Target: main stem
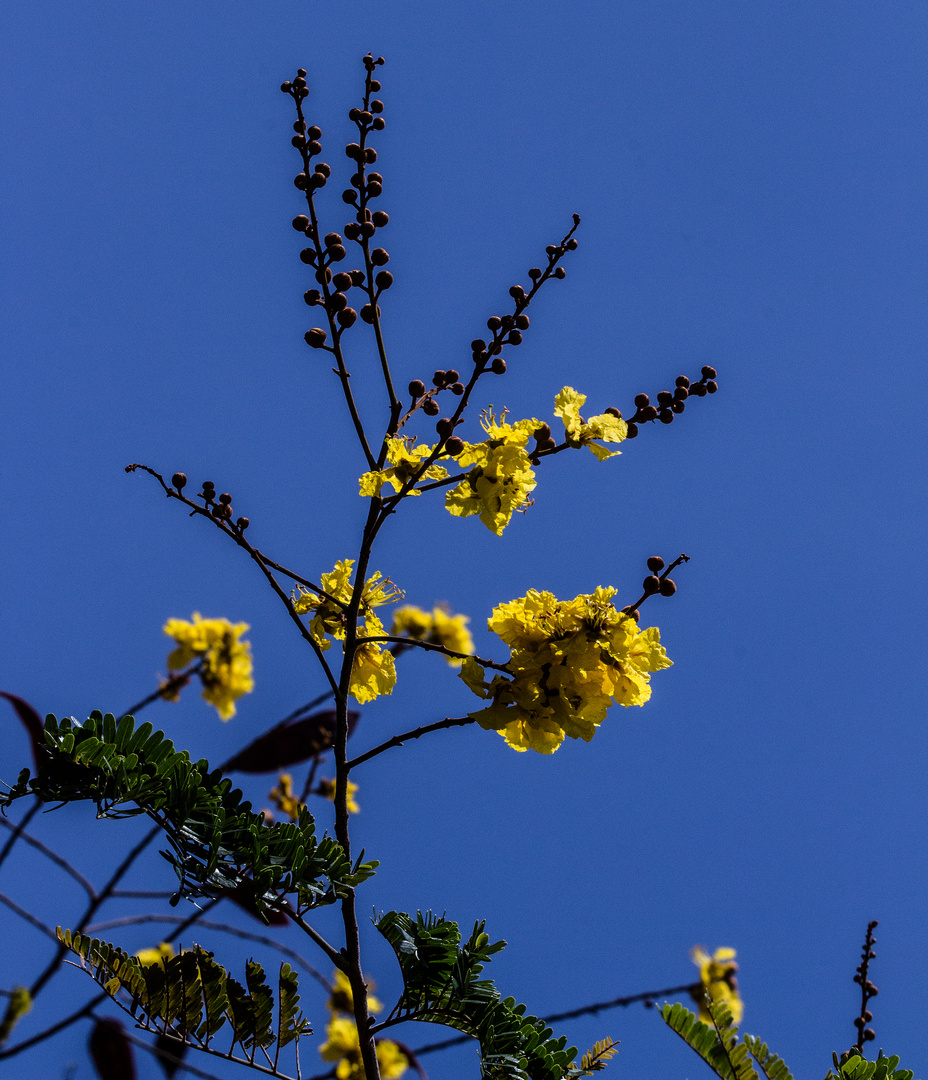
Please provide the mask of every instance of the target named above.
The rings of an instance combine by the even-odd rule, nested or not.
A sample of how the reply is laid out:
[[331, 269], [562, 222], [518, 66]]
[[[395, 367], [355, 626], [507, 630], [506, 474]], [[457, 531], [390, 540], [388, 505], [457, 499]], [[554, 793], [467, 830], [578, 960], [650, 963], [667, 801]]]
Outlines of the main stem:
[[[371, 549], [376, 532], [375, 524], [380, 511], [380, 499], [372, 499], [357, 563], [354, 589], [347, 615], [345, 651], [336, 703], [336, 727], [335, 754], [336, 776], [335, 809], [335, 834], [350, 861], [351, 855], [349, 831], [348, 792], [348, 700], [351, 674], [357, 642], [357, 627]], [[341, 907], [345, 933], [346, 973], [351, 985], [354, 1014], [366, 1080], [381, 1080], [374, 1039], [371, 1033], [372, 1019], [369, 1014], [367, 987], [364, 980], [360, 949], [360, 937], [356, 911], [354, 888], [348, 890], [341, 902]]]

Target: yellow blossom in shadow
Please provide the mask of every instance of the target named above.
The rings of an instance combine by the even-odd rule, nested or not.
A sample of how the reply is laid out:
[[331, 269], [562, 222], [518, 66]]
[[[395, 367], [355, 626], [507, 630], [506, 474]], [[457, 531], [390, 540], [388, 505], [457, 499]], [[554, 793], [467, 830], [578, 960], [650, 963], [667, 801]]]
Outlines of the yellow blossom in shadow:
[[[354, 797], [359, 785], [349, 780], [347, 783], [347, 799], [346, 803], [348, 812], [353, 814], [360, 813], [360, 807]], [[334, 802], [336, 790], [336, 782], [332, 779], [323, 778], [319, 780], [318, 793], [329, 800]]]
[[245, 623], [233, 624], [225, 618], [204, 619], [195, 611], [190, 622], [174, 618], [168, 620], [163, 629], [164, 633], [176, 641], [177, 647], [168, 655], [167, 664], [170, 671], [179, 671], [195, 660], [201, 660], [199, 676], [204, 688], [201, 696], [215, 707], [223, 720], [229, 720], [236, 712], [235, 703], [240, 697], [254, 690], [253, 669], [250, 644], [239, 639], [250, 627]]
[[484, 729], [497, 730], [514, 750], [552, 754], [566, 737], [590, 740], [612, 704], [642, 705], [651, 697], [650, 673], [671, 666], [656, 628], [640, 630], [633, 619], [613, 606], [616, 589], [599, 587], [591, 594], [582, 594], [570, 601], [558, 601], [552, 593], [530, 590], [525, 597], [496, 606], [487, 627], [499, 635], [512, 651], [504, 672], [495, 673], [489, 682], [485, 668], [473, 658], [465, 660], [460, 677], [476, 695], [492, 702], [486, 709], [470, 714]]
[[[472, 653], [474, 648], [473, 640], [467, 626], [469, 620], [468, 616], [451, 614], [449, 609], [437, 604], [431, 613], [412, 605], [404, 605], [395, 612], [390, 636], [406, 636], [413, 639], [440, 645], [452, 651], [462, 653]], [[445, 657], [451, 667], [461, 667], [462, 660], [455, 657]]]
[[[337, 969], [333, 972], [332, 985], [332, 992], [326, 1006], [333, 1012], [353, 1015], [353, 996], [349, 979], [345, 973]], [[364, 977], [368, 988], [368, 1011], [372, 1014], [380, 1013], [383, 1009], [382, 1003], [370, 992], [376, 984], [368, 977]]]
[[728, 947], [717, 948], [711, 957], [702, 946], [696, 946], [690, 951], [691, 958], [699, 969], [702, 989], [690, 991], [692, 998], [699, 1007], [699, 1019], [711, 1026], [712, 1020], [705, 1003], [706, 994], [711, 1000], [725, 1005], [731, 1013], [734, 1025], [740, 1024], [743, 1014], [743, 1003], [739, 993], [736, 975], [739, 965], [735, 962], [736, 950]]
[[[326, 1028], [326, 1040], [318, 1049], [324, 1061], [337, 1062], [335, 1073], [338, 1080], [364, 1080], [365, 1076], [357, 1028], [353, 1014], [353, 995], [348, 977], [343, 972], [336, 970], [333, 975], [331, 995], [327, 1003], [331, 1015]], [[382, 1080], [398, 1080], [409, 1066], [408, 1059], [397, 1044], [390, 1039], [376, 1040], [375, 1048]], [[369, 992], [367, 1000], [369, 1014], [379, 1013], [383, 1007], [380, 1001]], [[368, 986], [373, 989], [373, 981], [367, 980]]]
[[291, 773], [280, 773], [277, 787], [270, 789], [269, 798], [276, 808], [287, 815], [292, 822], [298, 822], [300, 811], [304, 804], [300, 802], [293, 792], [293, 783]]
[[150, 966], [156, 964], [161, 964], [163, 960], [170, 959], [175, 955], [175, 951], [171, 944], [166, 942], [162, 942], [157, 947], [141, 949], [134, 954], [143, 966]]

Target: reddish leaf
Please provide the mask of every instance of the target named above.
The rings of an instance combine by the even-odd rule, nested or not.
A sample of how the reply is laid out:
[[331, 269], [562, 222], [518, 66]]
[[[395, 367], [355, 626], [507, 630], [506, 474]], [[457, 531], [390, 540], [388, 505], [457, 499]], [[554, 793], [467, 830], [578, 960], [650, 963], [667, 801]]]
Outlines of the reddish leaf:
[[36, 711], [28, 702], [16, 695], [0, 691], [0, 696], [9, 701], [26, 729], [32, 743], [33, 757], [37, 771], [40, 765], [40, 752], [45, 748], [44, 733], [44, 724]]
[[[236, 887], [223, 890], [217, 894], [230, 900], [260, 921], [265, 925], [280, 926], [289, 924], [290, 920], [284, 911], [266, 910], [267, 923], [258, 911], [254, 898], [254, 882], [249, 879], [244, 879]], [[286, 902], [287, 909], [292, 910], [291, 906]]]
[[186, 1053], [188, 1047], [186, 1042], [169, 1035], [160, 1034], [155, 1043], [156, 1049], [170, 1056], [171, 1058], [158, 1056], [159, 1063], [169, 1080], [173, 1077]]
[[97, 1021], [89, 1038], [89, 1051], [99, 1077], [103, 1080], [136, 1080], [136, 1071], [133, 1050], [128, 1040], [122, 1023], [115, 1019], [105, 1018]]
[[[279, 768], [300, 763], [330, 748], [334, 742], [336, 726], [336, 710], [325, 710], [282, 727], [275, 728], [255, 740], [226, 763], [224, 768], [228, 771], [240, 771], [253, 774], [271, 772]], [[349, 712], [349, 735], [353, 730], [359, 716], [358, 712]]]

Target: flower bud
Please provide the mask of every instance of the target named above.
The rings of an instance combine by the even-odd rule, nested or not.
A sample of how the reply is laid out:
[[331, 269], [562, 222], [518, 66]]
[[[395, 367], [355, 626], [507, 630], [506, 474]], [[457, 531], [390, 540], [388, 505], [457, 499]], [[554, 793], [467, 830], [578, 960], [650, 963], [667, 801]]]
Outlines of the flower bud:
[[338, 322], [343, 328], [347, 328], [354, 324], [358, 316], [356, 311], [352, 307], [347, 307], [338, 312], [336, 317]]
[[701, 372], [704, 379], [709, 380], [717, 379], [717, 374], [716, 369], [708, 365], [702, 367]]
[[458, 371], [454, 369], [448, 369], [445, 373], [445, 383], [452, 383], [458, 381], [460, 377]]
[[554, 271], [553, 276], [559, 280], [563, 280], [566, 276], [566, 269], [561, 266], [557, 266]]
[[534, 431], [534, 436], [537, 441], [542, 441], [551, 437], [551, 428], [547, 423], [543, 423]]
[[619, 419], [622, 419], [622, 414], [617, 408], [613, 407], [609, 407], [605, 409], [605, 414], [613, 416]]
[[458, 381], [450, 385], [450, 389], [453, 394], [460, 397], [464, 394], [465, 388], [464, 384]]
[[659, 556], [652, 556], [647, 559], [647, 567], [653, 574], [657, 574], [665, 567], [665, 560]]
[[378, 198], [382, 193], [383, 188], [381, 184], [377, 182], [371, 182], [366, 187], [367, 195], [371, 198]]
[[306, 304], [311, 306], [319, 303], [322, 297], [319, 291], [320, 290], [312, 289], [304, 293], [304, 301]]
[[522, 334], [517, 330], [512, 330], [509, 334], [507, 339], [508, 343], [515, 346], [521, 344], [523, 340]]
[[247, 517], [242, 516], [238, 518], [236, 522], [236, 526], [242, 531], [246, 530], [250, 523]]
[[389, 215], [384, 211], [378, 210], [374, 212], [372, 218], [373, 224], [378, 228], [384, 228], [389, 222]]
[[323, 347], [327, 338], [326, 331], [321, 328], [313, 328], [304, 334], [304, 339], [309, 346], [313, 348], [319, 348]]
[[708, 393], [712, 394], [717, 392], [718, 388], [717, 383], [713, 380], [711, 380], [706, 383], [706, 389]]
[[321, 138], [322, 132], [318, 126], [313, 125], [308, 128], [307, 137], [311, 140], [317, 140]]
[[436, 422], [436, 431], [442, 439], [452, 436], [454, 429], [454, 422], [449, 418], [442, 418]]
[[[351, 159], [356, 159], [361, 152], [359, 144], [352, 142], [345, 146], [345, 155]], [[356, 112], [358, 111], [353, 109], [352, 112]]]
[[575, 251], [578, 247], [578, 241], [572, 237], [566, 241], [564, 246], [568, 250]]
[[634, 402], [637, 408], [642, 409], [646, 407], [651, 403], [648, 394], [642, 393], [635, 397]]
[[315, 264], [315, 251], [311, 248], [303, 248], [300, 253], [300, 259], [304, 264], [311, 265]]
[[673, 420], [674, 416], [674, 412], [668, 408], [660, 409], [659, 416], [660, 421], [665, 424], [670, 424]]
[[349, 272], [354, 286], [359, 287], [365, 284], [365, 275], [363, 270], [356, 269]]
[[510, 296], [518, 301], [524, 299], [525, 295], [524, 288], [520, 285], [514, 285], [509, 290]]
[[627, 425], [627, 431], [626, 435], [627, 439], [633, 439], [637, 437], [639, 433], [638, 425], [630, 422]]
[[366, 147], [364, 151], [364, 159], [366, 163], [373, 164], [377, 159], [377, 151], [372, 147]]
[[281, 84], [280, 89], [283, 93], [290, 93], [292, 88], [292, 84], [290, 81], [286, 81]]
[[385, 249], [382, 248], [378, 248], [371, 252], [371, 261], [374, 266], [384, 266], [389, 260], [389, 255]]
[[321, 143], [316, 140], [311, 140], [308, 144], [307, 149], [310, 157], [314, 156], [320, 153], [322, 149]]
[[360, 237], [361, 233], [360, 224], [352, 222], [345, 225], [345, 236], [350, 240], [355, 241]]
[[382, 270], [376, 274], [375, 281], [376, 286], [380, 291], [384, 291], [388, 289], [392, 286], [394, 279], [392, 273], [386, 270]]
[[473, 353], [477, 353], [485, 351], [487, 347], [486, 342], [482, 339], [474, 339], [471, 343], [471, 348]]
[[652, 421], [658, 417], [658, 411], [656, 407], [651, 404], [644, 409], [642, 411], [641, 419], [645, 421]]
[[[351, 189], [345, 189], [342, 194], [342, 199], [347, 204], [355, 204], [357, 197], [357, 193]], [[345, 232], [349, 239], [357, 239], [349, 231], [347, 225], [345, 231]]]
[[675, 385], [679, 388], [688, 388], [690, 385], [690, 380], [685, 375], [681, 375], [675, 379]]
[[445, 442], [445, 449], [448, 454], [455, 457], [463, 451], [465, 445], [463, 440], [457, 436], [452, 436]]
[[187, 482], [187, 476], [182, 472], [176, 472], [172, 478], [172, 483], [179, 493], [183, 489]]
[[670, 578], [665, 578], [661, 581], [660, 590], [661, 595], [667, 597], [671, 596], [675, 593], [677, 588], [674, 582]]
[[326, 178], [331, 177], [331, 168], [326, 162], [319, 162], [314, 167], [314, 172], [320, 174]]
[[415, 379], [410, 382], [408, 386], [408, 392], [412, 398], [417, 399], [425, 393], [425, 384], [420, 379]]
[[500, 357], [495, 357], [490, 366], [490, 367], [494, 374], [500, 375], [504, 374], [507, 369], [506, 361]]
[[659, 592], [661, 585], [660, 579], [655, 575], [652, 574], [645, 578], [642, 584], [643, 589], [646, 594], [649, 595]]
[[685, 409], [685, 401], [677, 399], [672, 402], [670, 406], [674, 414], [681, 414]]
[[219, 497], [219, 504], [230, 504], [232, 500], [231, 494], [227, 493], [222, 493]]
[[515, 327], [520, 330], [527, 330], [531, 322], [527, 314], [521, 313], [515, 317], [514, 322]]
[[433, 398], [428, 398], [424, 403], [422, 407], [425, 414], [431, 416], [437, 415], [440, 410], [439, 404]]
[[668, 391], [660, 391], [657, 396], [657, 401], [659, 405], [667, 406], [673, 399], [673, 394]]
[[344, 293], [339, 291], [334, 293], [329, 299], [329, 305], [333, 311], [340, 311], [347, 307], [347, 298]]
[[297, 231], [304, 231], [310, 224], [310, 219], [305, 215], [301, 214], [292, 219], [292, 227]]
[[[375, 320], [375, 310], [373, 306], [369, 304], [365, 304], [360, 311], [360, 316], [363, 321], [368, 324], [373, 324]], [[381, 314], [381, 310], [378, 304], [376, 310], [376, 317], [379, 318]]]
[[385, 121], [382, 116], [378, 116], [373, 119], [372, 125], [373, 129], [377, 131], [382, 131], [385, 127]]
[[352, 287], [353, 281], [350, 273], [342, 271], [334, 275], [332, 281], [333, 286], [340, 291], [346, 291]]
[[342, 236], [336, 232], [331, 232], [325, 236], [324, 243], [327, 248], [342, 244]]
[[300, 190], [305, 190], [308, 183], [308, 176], [302, 172], [295, 177], [293, 182], [295, 187], [296, 187]]
[[346, 257], [347, 251], [343, 244], [336, 244], [327, 249], [331, 262], [337, 262], [341, 261]]

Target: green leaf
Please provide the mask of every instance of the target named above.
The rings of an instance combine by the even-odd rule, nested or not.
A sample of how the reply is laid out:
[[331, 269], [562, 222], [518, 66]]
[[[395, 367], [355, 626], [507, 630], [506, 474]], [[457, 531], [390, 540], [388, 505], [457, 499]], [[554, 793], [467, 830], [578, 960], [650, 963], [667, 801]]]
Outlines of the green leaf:
[[93, 713], [85, 723], [48, 716], [43, 734], [50, 753], [34, 778], [24, 769], [13, 789], [0, 797], [0, 809], [30, 792], [48, 802], [94, 801], [100, 817], [125, 817], [147, 814], [163, 828], [170, 849], [161, 853], [172, 865], [180, 883], [177, 897], [213, 896], [247, 882], [259, 914], [280, 907], [282, 894], [295, 894], [301, 910], [335, 902], [373, 875], [378, 863], [360, 858], [352, 865], [338, 842], [329, 837], [316, 838], [313, 816], [304, 808], [298, 821], [268, 824], [218, 770], [211, 770], [206, 760], [194, 762], [147, 722], [136, 729], [133, 718]]

